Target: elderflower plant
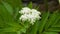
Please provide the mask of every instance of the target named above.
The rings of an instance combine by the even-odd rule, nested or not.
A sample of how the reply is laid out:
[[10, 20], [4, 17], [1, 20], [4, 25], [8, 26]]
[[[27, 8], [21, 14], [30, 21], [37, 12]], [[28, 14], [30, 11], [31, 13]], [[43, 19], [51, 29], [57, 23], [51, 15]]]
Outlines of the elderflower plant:
[[23, 7], [25, 8], [22, 8], [22, 10], [18, 12], [21, 14], [22, 14], [20, 18], [18, 18], [22, 21], [29, 21], [31, 25], [32, 24], [33, 25], [35, 21], [41, 19], [40, 15], [42, 14], [38, 11], [34, 9], [31, 9], [27, 7]]

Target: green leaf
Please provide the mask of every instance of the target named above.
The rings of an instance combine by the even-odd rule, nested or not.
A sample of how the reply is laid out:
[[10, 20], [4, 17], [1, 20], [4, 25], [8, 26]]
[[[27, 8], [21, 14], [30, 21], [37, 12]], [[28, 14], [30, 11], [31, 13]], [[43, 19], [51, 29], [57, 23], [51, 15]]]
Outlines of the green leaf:
[[23, 0], [3, 0], [4, 2], [8, 2], [10, 4], [14, 7], [20, 7], [21, 6], [22, 7], [23, 6], [22, 1]]
[[[10, 26], [12, 27], [8, 27], [4, 26], [6, 27], [2, 29], [0, 29], [1, 32], [15, 32], [19, 30], [19, 28], [18, 27], [14, 27]], [[8, 26], [8, 25], [7, 24], [7, 26]]]
[[0, 31], [5, 32], [15, 32], [21, 29], [22, 27], [23, 26], [19, 25], [19, 23], [15, 21], [11, 14], [7, 11], [3, 5], [0, 5], [0, 22], [1, 26], [0, 27]]
[[14, 19], [16, 19], [18, 14], [19, 14], [19, 8], [17, 8], [19, 7], [15, 8], [14, 12], [15, 10], [14, 15]]
[[55, 32], [60, 32], [60, 27], [52, 27], [47, 30], [48, 31], [49, 31], [52, 32], [50, 31]]
[[55, 20], [53, 25], [50, 26], [52, 27], [60, 27], [60, 19], [59, 14], [56, 19], [57, 20]]
[[11, 5], [6, 2], [2, 1], [3, 6], [4, 6], [11, 15], [13, 14], [13, 9]]
[[41, 23], [40, 21], [39, 28], [39, 33], [41, 33], [42, 32], [44, 27], [47, 22], [47, 20], [49, 16], [50, 13], [48, 12], [46, 12], [42, 14]]
[[40, 10], [40, 5], [39, 5], [35, 7], [36, 10]]
[[17, 34], [21, 34], [23, 32], [17, 31]]
[[[8, 21], [11, 26], [13, 23], [16, 24], [16, 22], [14, 22], [14, 19], [10, 13], [5, 9], [3, 5], [1, 5], [0, 15], [1, 15], [4, 20], [4, 22], [7, 22], [6, 25], [7, 23], [8, 25]], [[10, 24], [11, 21], [12, 24]]]
[[43, 34], [59, 34], [56, 32], [43, 32]]
[[36, 34], [38, 30], [39, 21], [36, 21], [34, 25], [31, 26], [29, 32], [27, 30], [27, 34]]
[[0, 32], [0, 34], [18, 34], [15, 32]]
[[22, 0], [19, 0], [19, 4], [17, 3], [19, 6], [20, 11], [24, 6], [23, 5]]
[[45, 30], [47, 30], [50, 26], [54, 24], [57, 17], [57, 11], [55, 12], [54, 13], [50, 15], [48, 22], [46, 23]]
[[28, 7], [32, 9], [32, 5], [33, 6], [31, 1], [28, 5]]

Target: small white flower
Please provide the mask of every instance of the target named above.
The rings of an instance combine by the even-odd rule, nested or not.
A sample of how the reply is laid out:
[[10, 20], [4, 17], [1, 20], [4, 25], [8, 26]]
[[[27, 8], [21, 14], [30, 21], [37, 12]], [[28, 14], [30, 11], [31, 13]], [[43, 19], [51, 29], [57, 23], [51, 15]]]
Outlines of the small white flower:
[[30, 19], [27, 19], [31, 22], [29, 23], [33, 25], [36, 19], [34, 15], [29, 14], [26, 16]]
[[42, 14], [38, 11], [34, 9], [31, 10], [32, 14], [36, 14], [35, 15], [37, 14], [40, 15]]
[[24, 8], [23, 7], [21, 11], [18, 12], [22, 14], [22, 17], [21, 15], [20, 20], [25, 21], [29, 21], [31, 25], [32, 24], [33, 25], [35, 21], [41, 19], [41, 18], [42, 17], [38, 16], [42, 14], [38, 11], [34, 9], [31, 9], [27, 7]]
[[26, 14], [30, 13], [31, 9], [27, 7], [24, 7], [24, 9], [23, 7], [21, 11], [18, 12], [22, 14]]
[[34, 19], [31, 19], [30, 24], [32, 24], [33, 25], [35, 21]]
[[25, 10], [29, 10], [31, 9], [27, 7], [25, 7], [21, 9]]
[[24, 21], [28, 20], [28, 19], [26, 15], [22, 15], [20, 18], [20, 20]]

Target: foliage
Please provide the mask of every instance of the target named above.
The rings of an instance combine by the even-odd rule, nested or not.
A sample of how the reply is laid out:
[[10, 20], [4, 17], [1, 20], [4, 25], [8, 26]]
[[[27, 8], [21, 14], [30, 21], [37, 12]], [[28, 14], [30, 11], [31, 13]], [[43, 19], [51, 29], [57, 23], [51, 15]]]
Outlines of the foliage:
[[[48, 11], [44, 12], [42, 12], [41, 18], [42, 16], [41, 20], [37, 21], [36, 21], [34, 25], [31, 25], [27, 24], [27, 22], [24, 24], [20, 23], [19, 18], [20, 14], [19, 13], [19, 9], [20, 11], [23, 6], [21, 0], [6, 0], [2, 1], [0, 0], [0, 34], [58, 34], [59, 31], [60, 33], [60, 14], [59, 10], [56, 11], [52, 13]], [[31, 3], [27, 6], [30, 8], [32, 8], [32, 2], [29, 2]], [[27, 27], [27, 28], [26, 29], [26, 27]]]

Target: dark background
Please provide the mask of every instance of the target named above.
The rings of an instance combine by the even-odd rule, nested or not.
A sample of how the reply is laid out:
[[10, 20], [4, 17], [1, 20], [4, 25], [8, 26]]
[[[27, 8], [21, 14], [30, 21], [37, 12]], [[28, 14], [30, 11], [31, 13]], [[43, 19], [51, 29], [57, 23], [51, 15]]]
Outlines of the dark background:
[[[33, 4], [33, 9], [35, 6], [39, 6], [40, 4], [40, 9], [41, 11], [45, 11], [46, 7], [45, 9], [45, 5], [44, 0], [22, 0], [24, 6], [26, 6], [30, 3], [28, 2], [32, 2]], [[54, 11], [58, 9], [59, 8], [59, 4], [58, 0], [48, 0], [48, 4], [47, 2], [48, 6], [48, 10], [50, 11]]]

